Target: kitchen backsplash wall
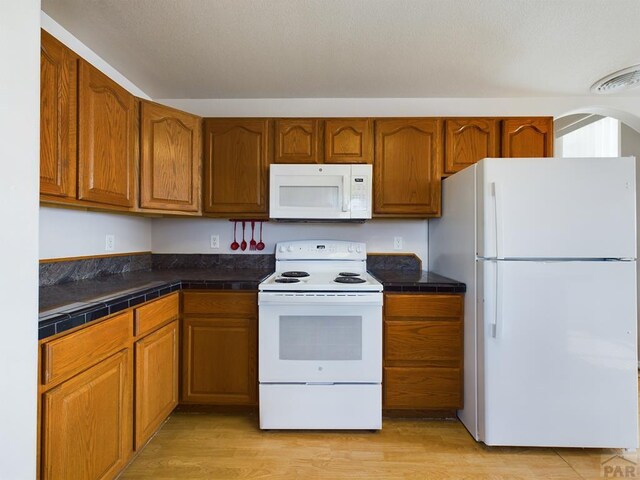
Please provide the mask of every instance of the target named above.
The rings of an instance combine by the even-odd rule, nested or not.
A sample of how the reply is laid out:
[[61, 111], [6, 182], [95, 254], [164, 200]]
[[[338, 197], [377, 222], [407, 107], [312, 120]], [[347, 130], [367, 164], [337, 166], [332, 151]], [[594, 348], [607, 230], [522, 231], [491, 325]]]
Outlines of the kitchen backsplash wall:
[[[40, 250], [39, 255], [40, 259], [60, 258], [121, 253], [142, 252], [151, 252], [151, 244], [152, 220], [148, 218], [122, 214], [93, 212], [56, 208], [40, 207]], [[114, 248], [111, 252], [106, 250], [106, 235], [114, 235]]]
[[[391, 253], [414, 253], [419, 256], [424, 265], [428, 264], [427, 252], [428, 224], [427, 220], [387, 220], [375, 219], [360, 223], [296, 223], [264, 222], [263, 227], [263, 240], [267, 247], [261, 252], [235, 252], [229, 247], [233, 240], [233, 223], [226, 220], [199, 218], [159, 218], [152, 221], [152, 252], [157, 253], [208, 253], [227, 254], [238, 253], [247, 254], [274, 253], [275, 242], [287, 240], [325, 239], [349, 240], [366, 242], [368, 252]], [[211, 235], [220, 235], [220, 249], [214, 249], [210, 247]], [[402, 237], [402, 248], [394, 251], [394, 237]], [[245, 238], [249, 241], [251, 234], [250, 222], [246, 227]], [[237, 230], [239, 243], [242, 236], [241, 223]], [[256, 240], [259, 235], [259, 224], [256, 224]]]

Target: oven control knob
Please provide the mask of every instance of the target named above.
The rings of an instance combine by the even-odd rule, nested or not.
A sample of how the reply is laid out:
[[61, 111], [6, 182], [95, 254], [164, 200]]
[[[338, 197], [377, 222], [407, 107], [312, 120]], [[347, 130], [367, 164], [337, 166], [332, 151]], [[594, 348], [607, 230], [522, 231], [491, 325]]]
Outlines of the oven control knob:
[[362, 251], [362, 249], [360, 245], [359, 244], [356, 248], [356, 252], [359, 253], [363, 252]]
[[282, 245], [279, 247], [279, 251], [282, 252], [286, 251], [285, 250], [285, 246], [283, 245]]
[[353, 245], [349, 245], [348, 248], [348, 252], [351, 253], [355, 250], [354, 249]]
[[290, 245], [287, 247], [287, 251], [289, 252], [293, 252], [294, 249], [292, 245]]

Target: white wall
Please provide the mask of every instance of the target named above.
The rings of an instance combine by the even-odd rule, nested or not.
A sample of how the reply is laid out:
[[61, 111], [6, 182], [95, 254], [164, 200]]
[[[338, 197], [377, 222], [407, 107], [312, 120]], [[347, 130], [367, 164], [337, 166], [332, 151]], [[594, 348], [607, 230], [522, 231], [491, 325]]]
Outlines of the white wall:
[[640, 131], [640, 98], [603, 96], [593, 97], [579, 97], [501, 98], [304, 98], [268, 99], [158, 99], [157, 101], [203, 116], [231, 117], [310, 116], [330, 117], [361, 116], [548, 116], [557, 117], [572, 113], [588, 112], [597, 113], [602, 107], [610, 116], [612, 111], [620, 111], [620, 119]]
[[[151, 230], [152, 221], [148, 218], [122, 214], [89, 212], [69, 209], [40, 207], [40, 258], [45, 259], [119, 253], [151, 251]], [[105, 247], [105, 237], [108, 233], [115, 236], [115, 247], [113, 251], [106, 252]]]
[[[422, 260], [425, 268], [427, 264], [427, 233], [428, 225], [426, 220], [384, 220], [374, 219], [361, 224], [328, 224], [267, 222], [263, 224], [263, 240], [266, 245], [264, 251], [254, 253], [274, 253], [275, 242], [286, 240], [321, 239], [340, 239], [366, 242], [368, 252], [416, 253]], [[225, 220], [198, 218], [181, 218], [167, 219], [154, 219], [152, 229], [153, 253], [239, 253], [246, 254], [251, 252], [232, 251], [229, 246], [233, 240], [233, 223]], [[210, 249], [210, 235], [220, 235], [220, 249]], [[403, 240], [403, 249], [398, 251], [393, 250], [393, 236], [401, 236]], [[251, 236], [250, 224], [246, 225], [246, 238], [248, 243]], [[242, 237], [242, 227], [238, 224], [238, 243]], [[256, 240], [259, 235], [259, 228], [256, 224]]]
[[142, 98], [151, 99], [146, 93], [109, 64], [73, 35], [45, 13], [41, 11], [41, 27], [94, 66], [135, 95]]
[[3, 172], [0, 177], [2, 232], [0, 236], [0, 250], [3, 254], [0, 276], [0, 305], [2, 305], [0, 345], [0, 390], [2, 394], [2, 407], [0, 411], [0, 479], [35, 479], [36, 467], [37, 330], [38, 280], [38, 242], [39, 122], [39, 86], [40, 0], [3, 0], [0, 4], [0, 128], [2, 135], [0, 146]]
[[[634, 156], [639, 160], [636, 164], [636, 180], [637, 188], [640, 189], [640, 133], [630, 128], [625, 124], [621, 124], [620, 135], [620, 147], [622, 156]], [[636, 197], [636, 207], [637, 213], [640, 217], [640, 190]], [[638, 284], [640, 287], [640, 262], [637, 262], [638, 270]], [[639, 316], [638, 337], [638, 342], [640, 345], [640, 318]], [[637, 251], [640, 252], [640, 235], [637, 239], [638, 242]], [[638, 295], [638, 312], [640, 312], [640, 295]], [[640, 225], [640, 221], [636, 223]]]

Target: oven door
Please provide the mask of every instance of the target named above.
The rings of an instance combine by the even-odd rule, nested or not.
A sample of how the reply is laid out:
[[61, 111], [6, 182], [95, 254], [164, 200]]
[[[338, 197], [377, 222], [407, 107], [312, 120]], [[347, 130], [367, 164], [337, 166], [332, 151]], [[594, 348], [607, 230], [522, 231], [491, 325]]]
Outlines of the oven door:
[[354, 383], [380, 383], [382, 374], [382, 293], [344, 293], [260, 292], [259, 297], [259, 383], [305, 383], [309, 384]]

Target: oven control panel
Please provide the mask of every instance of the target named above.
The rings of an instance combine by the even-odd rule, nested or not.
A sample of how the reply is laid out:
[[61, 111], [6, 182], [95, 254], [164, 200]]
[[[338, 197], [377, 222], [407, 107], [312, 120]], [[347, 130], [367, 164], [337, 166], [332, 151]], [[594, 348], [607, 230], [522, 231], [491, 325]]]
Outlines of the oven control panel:
[[304, 240], [300, 241], [294, 241], [278, 242], [276, 246], [276, 260], [362, 260], [366, 259], [366, 244], [362, 242], [357, 242], [334, 240]]

